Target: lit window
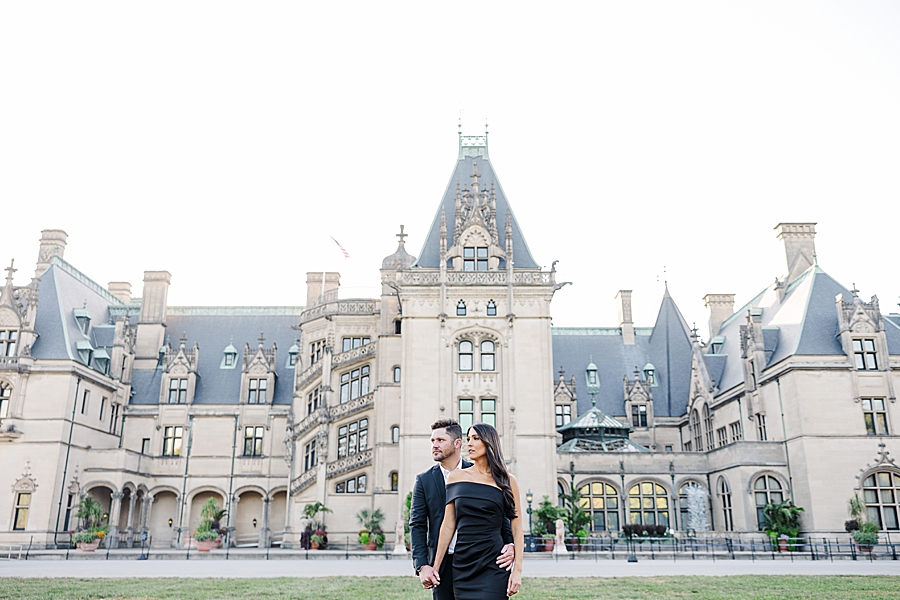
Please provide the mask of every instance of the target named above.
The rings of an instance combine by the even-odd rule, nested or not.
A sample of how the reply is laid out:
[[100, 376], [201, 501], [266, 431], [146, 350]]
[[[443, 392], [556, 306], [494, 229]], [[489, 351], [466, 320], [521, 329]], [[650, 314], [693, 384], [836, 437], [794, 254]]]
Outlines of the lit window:
[[619, 499], [617, 491], [612, 485], [602, 482], [591, 482], [578, 489], [582, 497], [581, 506], [591, 518], [590, 530], [594, 532], [613, 531], [619, 531]]
[[180, 456], [182, 445], [183, 427], [179, 426], [164, 427], [164, 437], [163, 456]]
[[464, 435], [474, 422], [474, 399], [459, 399], [459, 412], [458, 419]]
[[248, 399], [248, 404], [265, 404], [267, 400], [267, 378], [254, 378], [249, 380]]
[[727, 481], [723, 476], [720, 476], [717, 484], [717, 492], [720, 502], [723, 518], [723, 527], [725, 531], [733, 531], [733, 523], [732, 500], [731, 491]]
[[864, 417], [867, 435], [889, 435], [887, 419], [887, 415], [883, 398], [862, 398], [861, 402], [864, 413]]
[[10, 357], [15, 356], [16, 350], [18, 330], [0, 330], [0, 357]]
[[13, 530], [17, 530], [20, 531], [26, 529], [32, 494], [25, 492], [16, 494], [16, 501]]
[[168, 403], [173, 404], [182, 404], [186, 402], [188, 382], [188, 378], [171, 378], [169, 384]]
[[632, 486], [629, 491], [629, 519], [632, 524], [655, 525], [669, 525], [669, 501], [665, 487], [651, 482], [642, 482]]
[[473, 355], [474, 347], [471, 341], [464, 340], [459, 343], [459, 349], [458, 366], [460, 371], [473, 371]]
[[390, 487], [391, 491], [398, 491], [398, 486], [399, 478], [397, 472], [391, 472], [390, 477]]
[[631, 409], [632, 415], [632, 423], [633, 427], [647, 427], [647, 406], [642, 404], [640, 405], [632, 405]]
[[361, 452], [367, 449], [368, 423], [368, 419], [361, 419], [338, 428], [338, 459]]
[[496, 316], [497, 314], [497, 308], [495, 303], [493, 300], [489, 300], [488, 304], [487, 305], [486, 312], [487, 316]]
[[316, 466], [316, 440], [314, 439], [305, 445], [304, 452], [304, 472], [305, 472]]
[[466, 306], [463, 300], [459, 300], [456, 311], [457, 316], [466, 316]]
[[884, 471], [871, 474], [863, 480], [863, 498], [866, 508], [868, 521], [876, 522], [881, 530], [897, 530], [900, 526], [898, 522], [898, 512], [900, 512], [900, 504], [898, 500], [900, 496], [900, 474]]
[[8, 415], [12, 392], [12, 386], [6, 382], [0, 381], [0, 420], [5, 419]]
[[370, 367], [367, 365], [360, 368], [345, 373], [341, 375], [340, 399], [341, 404], [365, 395], [369, 393], [369, 379]]
[[874, 339], [854, 339], [853, 344], [855, 364], [856, 369], [861, 370], [877, 370], [877, 360]]
[[555, 407], [556, 415], [556, 427], [558, 428], [564, 425], [569, 423], [571, 420], [571, 405], [567, 404], [562, 405], [558, 403]]
[[779, 504], [784, 501], [783, 489], [777, 478], [767, 475], [763, 475], [756, 480], [753, 486], [758, 525], [758, 530], [763, 530], [765, 526], [766, 522], [764, 511], [765, 507], [770, 503]]
[[391, 440], [393, 444], [398, 444], [400, 436], [400, 430], [399, 426], [394, 425], [391, 429]]
[[496, 428], [497, 427], [496, 414], [496, 400], [492, 399], [481, 399], [481, 422], [492, 426]]
[[495, 371], [495, 366], [494, 343], [490, 341], [483, 341], [481, 344], [481, 371]]
[[263, 427], [260, 426], [245, 427], [244, 448], [243, 455], [246, 457], [256, 457], [262, 455]]

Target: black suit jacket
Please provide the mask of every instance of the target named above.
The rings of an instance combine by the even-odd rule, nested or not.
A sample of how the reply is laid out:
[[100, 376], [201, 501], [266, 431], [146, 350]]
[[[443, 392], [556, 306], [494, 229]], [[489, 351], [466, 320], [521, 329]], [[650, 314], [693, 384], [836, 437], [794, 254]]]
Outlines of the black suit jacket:
[[[446, 504], [446, 487], [439, 463], [436, 463], [432, 468], [418, 475], [414, 485], [409, 524], [414, 567], [417, 570], [425, 565], [433, 565], [435, 555]], [[501, 534], [505, 545], [513, 542], [509, 519], [504, 519]], [[462, 468], [469, 468], [473, 463], [463, 460]]]

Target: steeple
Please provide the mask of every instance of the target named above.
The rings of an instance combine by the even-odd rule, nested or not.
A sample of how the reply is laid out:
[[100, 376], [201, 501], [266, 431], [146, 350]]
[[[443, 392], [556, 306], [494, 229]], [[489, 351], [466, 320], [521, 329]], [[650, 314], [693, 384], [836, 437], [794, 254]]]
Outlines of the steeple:
[[5, 285], [2, 292], [0, 295], [0, 306], [6, 306], [15, 309], [13, 291], [14, 293], [13, 274], [18, 270], [14, 268], [14, 259], [12, 259], [9, 267], [6, 269], [7, 273]]

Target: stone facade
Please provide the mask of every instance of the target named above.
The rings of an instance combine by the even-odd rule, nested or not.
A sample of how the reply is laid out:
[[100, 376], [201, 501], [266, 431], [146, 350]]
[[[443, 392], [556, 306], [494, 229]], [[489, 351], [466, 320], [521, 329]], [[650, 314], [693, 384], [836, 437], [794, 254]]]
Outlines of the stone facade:
[[86, 494], [100, 501], [109, 518], [111, 547], [132, 546], [145, 530], [156, 547], [189, 545], [204, 501], [211, 497], [228, 509], [229, 544], [296, 547], [301, 541], [304, 505], [320, 501], [333, 511], [325, 516], [331, 540], [354, 540], [360, 508], [381, 508], [389, 533], [397, 527], [416, 474], [430, 467], [429, 424], [442, 416], [496, 425], [521, 490], [554, 499], [574, 486], [586, 494], [595, 532], [615, 531], [625, 522], [661, 523], [684, 530], [688, 486], [697, 486], [709, 500], [708, 524], [716, 532], [757, 530], [760, 502], [791, 498], [806, 509], [802, 523], [808, 532], [841, 530], [849, 496], [859, 491], [885, 530], [897, 529], [899, 470], [894, 463], [897, 371], [900, 366], [900, 315], [883, 315], [875, 296], [867, 303], [829, 277], [816, 263], [813, 223], [781, 223], [776, 229], [785, 246], [788, 273], [735, 313], [733, 294], [707, 294], [711, 337], [703, 344], [666, 291], [654, 327], [634, 327], [629, 290], [620, 291], [617, 328], [553, 328], [550, 323], [552, 298], [565, 284], [534, 261], [489, 160], [486, 136], [461, 137], [459, 159], [418, 259], [407, 253], [402, 229], [397, 250], [382, 261], [380, 298], [339, 298], [340, 274], [310, 271], [306, 307], [170, 307], [166, 301], [172, 277], [167, 271], [146, 271], [141, 298], [134, 298], [126, 281], [100, 286], [63, 259], [68, 237], [60, 230], [44, 230], [34, 279], [28, 286], [14, 287], [11, 266], [0, 299], [0, 475], [11, 487], [0, 499], [0, 543], [66, 544], [76, 524], [72, 508]]

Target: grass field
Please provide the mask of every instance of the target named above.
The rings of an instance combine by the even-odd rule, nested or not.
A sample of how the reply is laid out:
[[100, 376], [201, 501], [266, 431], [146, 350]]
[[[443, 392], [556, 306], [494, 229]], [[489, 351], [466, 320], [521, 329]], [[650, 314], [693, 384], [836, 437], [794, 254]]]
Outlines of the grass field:
[[[300, 600], [324, 600], [350, 598], [381, 600], [430, 600], [431, 593], [423, 589], [410, 577], [356, 578], [328, 577], [311, 579], [200, 579], [0, 579], [0, 597], [13, 599], [38, 598], [144, 599], [148, 598], [209, 599], [290, 598]], [[625, 600], [649, 598], [687, 598], [698, 599], [731, 598], [744, 600], [759, 599], [877, 599], [900, 598], [900, 577], [876, 576], [732, 576], [726, 577], [588, 578], [526, 579], [517, 600], [540, 599], [592, 600], [596, 599]]]

